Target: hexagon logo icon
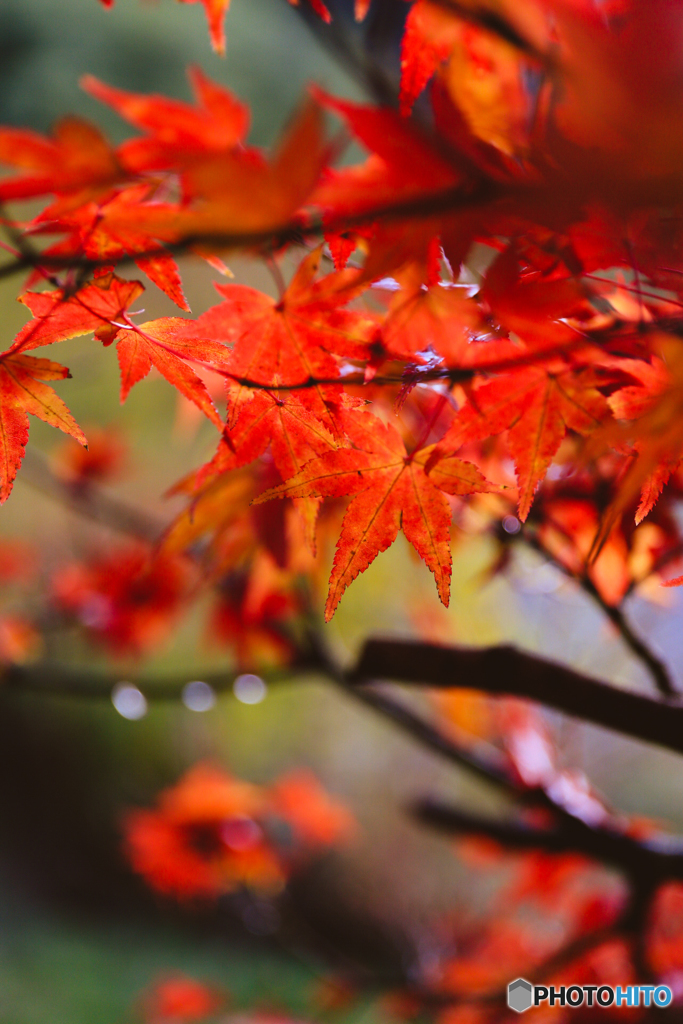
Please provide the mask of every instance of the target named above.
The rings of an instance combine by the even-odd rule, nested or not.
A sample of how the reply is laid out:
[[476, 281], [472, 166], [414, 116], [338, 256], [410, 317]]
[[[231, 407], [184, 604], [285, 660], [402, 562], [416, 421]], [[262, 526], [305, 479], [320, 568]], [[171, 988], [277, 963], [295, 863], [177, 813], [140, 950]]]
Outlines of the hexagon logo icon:
[[533, 1000], [533, 989], [531, 983], [521, 977], [508, 984], [507, 1004], [509, 1008], [519, 1013], [521, 1013], [531, 1008]]

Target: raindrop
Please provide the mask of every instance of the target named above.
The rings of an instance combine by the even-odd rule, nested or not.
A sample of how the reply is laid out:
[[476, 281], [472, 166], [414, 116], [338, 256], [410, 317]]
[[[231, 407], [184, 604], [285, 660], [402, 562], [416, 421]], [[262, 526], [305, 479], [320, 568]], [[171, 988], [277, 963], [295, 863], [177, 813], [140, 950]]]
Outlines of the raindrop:
[[517, 534], [521, 528], [521, 524], [518, 518], [512, 515], [506, 515], [502, 521], [502, 526], [504, 531], [509, 534]]
[[135, 686], [127, 682], [121, 682], [113, 688], [111, 696], [112, 702], [117, 712], [123, 717], [132, 721], [138, 720], [144, 717], [148, 710], [148, 703], [142, 692]]
[[252, 705], [257, 704], [263, 701], [267, 694], [267, 687], [265, 682], [259, 676], [252, 674], [244, 674], [237, 677], [233, 684], [233, 691], [236, 698], [243, 703]]
[[210, 685], [202, 681], [197, 680], [186, 683], [182, 691], [182, 701], [187, 708], [195, 712], [205, 712], [213, 708], [216, 702], [216, 696], [214, 691]]

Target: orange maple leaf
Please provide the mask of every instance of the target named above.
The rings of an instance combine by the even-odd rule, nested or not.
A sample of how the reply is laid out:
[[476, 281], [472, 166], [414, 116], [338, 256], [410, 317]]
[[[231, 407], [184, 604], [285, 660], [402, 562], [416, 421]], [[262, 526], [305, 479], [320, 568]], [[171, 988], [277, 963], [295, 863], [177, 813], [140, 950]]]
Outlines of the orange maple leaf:
[[217, 472], [244, 465], [254, 460], [270, 446], [274, 463], [284, 480], [293, 475], [312, 457], [336, 448], [337, 444], [329, 430], [306, 407], [292, 392], [272, 392], [266, 389], [255, 392], [251, 402], [244, 406], [234, 427], [226, 430], [216, 457], [206, 467], [207, 477], [201, 474], [202, 481]]
[[429, 275], [421, 263], [415, 262], [408, 265], [395, 275], [402, 287], [392, 297], [386, 319], [382, 327], [382, 339], [388, 355], [411, 361], [425, 361], [420, 353], [429, 347], [433, 348], [449, 366], [481, 364], [512, 358], [521, 351], [511, 341], [503, 340], [480, 343], [471, 340], [473, 335], [490, 330], [476, 301], [470, 297], [465, 286], [441, 282], [437, 273]]
[[683, 406], [683, 351], [678, 337], [660, 332], [651, 334], [650, 344], [655, 353], [652, 363], [624, 359], [621, 364], [640, 384], [618, 390], [608, 400], [616, 416], [627, 418], [625, 423], [608, 423], [593, 441], [596, 448], [605, 443], [622, 446], [630, 441], [638, 455], [621, 481], [618, 493], [605, 511], [589, 557], [595, 559], [620, 516], [640, 491], [640, 500], [635, 521], [640, 522], [654, 506], [664, 486], [680, 461], [683, 444], [683, 429], [681, 425], [681, 410]]
[[[337, 448], [337, 443], [325, 425], [311, 413], [301, 401], [290, 392], [272, 392], [265, 390], [255, 392], [251, 402], [243, 406], [234, 428], [226, 430], [215, 458], [199, 473], [199, 482], [204, 483], [214, 476], [253, 461], [270, 447], [274, 463], [283, 480], [296, 474], [310, 458]], [[306, 538], [311, 550], [315, 550], [315, 524], [320, 500], [313, 498], [295, 499], [295, 504], [306, 525]]]
[[125, 400], [132, 386], [146, 376], [153, 364], [169, 382], [198, 407], [221, 429], [223, 425], [204, 384], [188, 365], [191, 361], [211, 367], [224, 366], [229, 353], [221, 343], [204, 339], [197, 331], [195, 322], [177, 318], [163, 318], [136, 326], [128, 315], [127, 308], [144, 290], [138, 281], [125, 281], [112, 275], [87, 285], [72, 295], [68, 295], [61, 289], [44, 293], [27, 292], [19, 298], [34, 312], [35, 319], [24, 326], [17, 336], [9, 352], [19, 352], [92, 332], [106, 346], [116, 341], [121, 374], [121, 402]]
[[[648, 430], [654, 417], [658, 417], [658, 428], [652, 431], [652, 438], [662, 438], [661, 423], [666, 422], [668, 432], [669, 426], [675, 420], [667, 418], [660, 419], [661, 411], [657, 409], [658, 399], [668, 403], [669, 396], [667, 392], [672, 388], [673, 381], [666, 363], [659, 356], [653, 356], [650, 362], [642, 360], [621, 360], [620, 366], [640, 383], [621, 388], [609, 397], [608, 402], [616, 418], [620, 420], [643, 420], [636, 428], [637, 433], [642, 430], [642, 436], [635, 441], [634, 449], [641, 452], [649, 448]], [[681, 457], [681, 445], [674, 429], [670, 446], [663, 445], [654, 457], [660, 459], [646, 476], [641, 485], [640, 501], [635, 516], [636, 524], [640, 523], [654, 507], [671, 475], [679, 464]]]

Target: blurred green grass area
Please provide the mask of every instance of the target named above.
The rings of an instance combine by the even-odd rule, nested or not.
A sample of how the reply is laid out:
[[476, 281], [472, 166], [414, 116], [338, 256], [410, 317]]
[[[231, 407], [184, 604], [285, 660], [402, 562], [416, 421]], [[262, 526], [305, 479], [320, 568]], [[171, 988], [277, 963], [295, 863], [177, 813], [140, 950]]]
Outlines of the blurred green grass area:
[[176, 974], [188, 976], [228, 993], [227, 1011], [236, 1012], [252, 1009], [274, 1010], [300, 1019], [309, 1011], [317, 974], [296, 959], [261, 948], [254, 942], [240, 946], [204, 936], [191, 935], [176, 926], [154, 926], [147, 922], [133, 923], [67, 920], [34, 906], [28, 915], [25, 907], [2, 910], [3, 928], [0, 937], [0, 1018], [4, 1024], [118, 1024], [140, 1020], [135, 1008], [141, 994], [159, 979]]

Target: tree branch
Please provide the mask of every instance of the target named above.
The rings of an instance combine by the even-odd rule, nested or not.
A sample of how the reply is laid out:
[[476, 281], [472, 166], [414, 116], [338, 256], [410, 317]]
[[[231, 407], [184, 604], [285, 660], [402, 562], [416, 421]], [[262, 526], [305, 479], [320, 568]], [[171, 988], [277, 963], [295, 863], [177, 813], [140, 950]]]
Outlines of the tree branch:
[[[196, 248], [207, 248], [225, 251], [233, 249], [263, 249], [266, 254], [290, 244], [299, 244], [309, 238], [318, 238], [327, 233], [341, 233], [382, 220], [387, 222], [431, 216], [491, 202], [515, 191], [528, 192], [530, 188], [510, 185], [506, 189], [492, 181], [482, 181], [475, 186], [459, 185], [439, 191], [369, 208], [358, 212], [325, 219], [318, 217], [307, 221], [294, 217], [289, 222], [253, 231], [188, 233], [165, 245], [160, 244], [128, 254], [116, 261], [117, 265], [131, 264], [138, 259], [170, 254], [179, 255]], [[82, 258], [45, 253], [24, 247], [21, 256], [10, 262], [0, 265], [0, 280], [36, 266], [52, 270], [81, 269], [88, 273], [103, 266], [110, 267], [113, 260]]]
[[677, 693], [670, 678], [667, 667], [664, 663], [634, 631], [626, 618], [621, 606], [614, 606], [605, 601], [589, 577], [583, 576], [581, 580], [581, 586], [594, 600], [600, 607], [605, 615], [616, 628], [621, 638], [634, 655], [645, 665], [661, 693], [667, 697], [676, 697]]
[[[441, 648], [426, 644], [375, 640], [366, 644], [356, 670], [347, 676], [325, 650], [319, 637], [312, 633], [294, 665], [268, 677], [270, 682], [285, 681], [300, 673], [324, 674], [354, 699], [376, 711], [427, 748], [529, 805], [551, 810], [558, 824], [548, 829], [534, 829], [491, 821], [447, 808], [435, 802], [423, 802], [416, 808], [422, 821], [449, 831], [482, 832], [512, 846], [578, 851], [623, 868], [633, 879], [683, 877], [683, 850], [660, 840], [638, 842], [611, 824], [592, 827], [542, 789], [527, 786], [513, 774], [504, 755], [498, 756], [461, 746], [404, 703], [361, 682], [367, 682], [368, 673], [436, 685], [453, 685], [454, 674], [470, 673], [463, 686], [542, 699], [552, 706], [575, 710], [587, 703], [585, 719], [615, 726], [603, 719], [617, 707], [616, 718], [630, 715], [647, 722], [643, 709], [675, 719], [675, 728], [682, 738], [672, 748], [683, 750], [682, 709], [617, 690], [511, 648], [501, 647], [480, 651]], [[3, 685], [10, 690], [107, 700], [119, 679], [112, 675], [42, 664], [31, 666], [10, 666], [4, 671]], [[177, 700], [181, 695], [188, 676], [134, 682], [149, 700]], [[234, 672], [221, 672], [201, 676], [218, 693], [227, 692], [232, 686]], [[554, 693], [544, 694], [548, 683], [558, 672], [565, 685], [559, 692], [568, 699], [557, 701]], [[657, 719], [650, 719], [652, 729], [660, 730], [663, 724]], [[621, 728], [631, 735], [639, 735], [635, 729]]]
[[683, 877], [683, 843], [674, 841], [671, 847], [636, 839], [623, 832], [602, 828], [593, 828], [577, 818], [565, 817], [552, 828], [537, 828], [514, 822], [499, 821], [466, 812], [430, 798], [419, 801], [410, 809], [420, 822], [448, 834], [470, 834], [486, 836], [505, 846], [517, 849], [542, 849], [556, 853], [574, 852], [589, 856], [623, 870], [631, 878], [644, 876], [657, 879]]
[[463, 688], [530, 699], [631, 737], [653, 743], [683, 755], [683, 705], [659, 700], [613, 687], [551, 661], [519, 651], [512, 646], [502, 645], [483, 649], [444, 647], [418, 641], [370, 639], [365, 645], [358, 663], [348, 678], [358, 685], [377, 678], [438, 688]]
[[[73, 668], [52, 662], [40, 662], [33, 664], [11, 664], [0, 671], [0, 690], [5, 689], [48, 696], [79, 698], [90, 700], [109, 700], [113, 689], [121, 680], [122, 673], [117, 675], [90, 669]], [[171, 675], [156, 679], [152, 678], [140, 679], [128, 673], [127, 677], [144, 695], [149, 702], [180, 700], [184, 686], [193, 678], [197, 678], [208, 684], [218, 694], [231, 692], [234, 680], [239, 671], [225, 671], [207, 673]], [[294, 674], [316, 671], [316, 667], [302, 659], [278, 672], [272, 671], [267, 674], [267, 681], [272, 684], [290, 680]]]

